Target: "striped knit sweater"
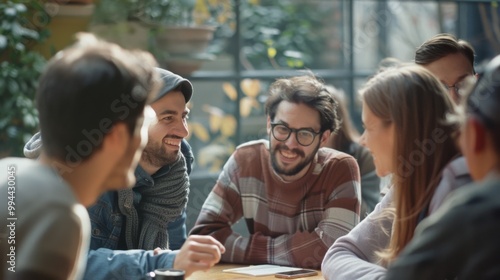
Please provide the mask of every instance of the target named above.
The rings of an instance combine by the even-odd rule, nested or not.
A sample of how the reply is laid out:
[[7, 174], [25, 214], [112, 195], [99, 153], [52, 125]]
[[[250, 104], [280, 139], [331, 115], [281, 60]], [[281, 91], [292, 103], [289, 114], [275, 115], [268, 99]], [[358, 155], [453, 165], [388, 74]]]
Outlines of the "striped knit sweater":
[[[327, 250], [336, 239], [346, 234], [359, 222], [360, 200], [360, 180], [359, 169], [354, 158], [346, 154], [327, 148], [321, 148], [305, 176], [294, 182], [284, 182], [275, 173], [271, 167], [267, 140], [251, 141], [237, 148], [226, 164], [216, 184], [206, 200], [191, 234], [211, 235], [224, 244], [226, 251], [221, 258], [223, 262], [250, 264], [258, 264], [265, 263], [318, 269]], [[244, 237], [232, 231], [231, 226], [241, 218], [245, 219], [250, 236]]]

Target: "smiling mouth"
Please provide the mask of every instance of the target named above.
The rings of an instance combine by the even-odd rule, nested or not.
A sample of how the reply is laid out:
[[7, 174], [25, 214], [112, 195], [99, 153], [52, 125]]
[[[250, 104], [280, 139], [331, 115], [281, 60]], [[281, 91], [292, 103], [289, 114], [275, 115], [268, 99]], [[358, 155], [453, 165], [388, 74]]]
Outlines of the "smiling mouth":
[[175, 147], [179, 148], [181, 144], [182, 140], [181, 142], [182, 139], [176, 139], [168, 138], [170, 139], [166, 139], [162, 142], [168, 146]]
[[295, 161], [299, 156], [298, 154], [289, 150], [280, 150], [279, 153], [281, 156], [281, 161], [286, 164], [287, 163], [291, 163]]

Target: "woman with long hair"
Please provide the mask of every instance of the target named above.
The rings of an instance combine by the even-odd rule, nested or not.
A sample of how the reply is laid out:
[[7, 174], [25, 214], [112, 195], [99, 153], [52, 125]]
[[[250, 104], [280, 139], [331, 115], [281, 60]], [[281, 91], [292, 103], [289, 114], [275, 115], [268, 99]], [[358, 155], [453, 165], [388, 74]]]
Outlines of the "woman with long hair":
[[459, 129], [459, 122], [449, 122], [449, 116], [456, 113], [455, 106], [441, 83], [427, 70], [419, 66], [403, 66], [384, 70], [369, 80], [361, 91], [363, 111], [362, 118], [365, 130], [361, 138], [361, 143], [369, 149], [374, 159], [377, 175], [381, 177], [392, 173], [392, 186], [373, 212], [359, 224], [347, 235], [337, 240], [327, 253], [322, 264], [323, 276], [327, 279], [374, 279], [383, 278], [387, 267], [408, 244], [418, 223], [437, 209], [451, 191], [470, 182], [465, 160], [461, 156], [456, 142]]

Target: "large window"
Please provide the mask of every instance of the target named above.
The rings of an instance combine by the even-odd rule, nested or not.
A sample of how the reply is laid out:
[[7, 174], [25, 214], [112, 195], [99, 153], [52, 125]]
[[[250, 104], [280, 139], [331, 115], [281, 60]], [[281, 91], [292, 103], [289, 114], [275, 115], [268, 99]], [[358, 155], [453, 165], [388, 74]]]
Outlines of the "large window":
[[268, 86], [277, 78], [290, 76], [308, 72], [313, 73], [329, 84], [341, 89], [347, 94], [353, 119], [359, 125], [360, 107], [356, 91], [378, 67], [381, 60], [387, 57], [393, 57], [405, 62], [412, 61], [415, 49], [427, 39], [438, 33], [447, 32], [469, 41], [477, 49], [476, 67], [479, 71], [482, 65], [500, 51], [499, 9], [495, 1], [400, 1], [282, 0], [278, 1], [264, 0], [234, 0], [232, 13], [228, 16], [234, 19], [235, 24], [223, 34], [216, 34], [218, 54], [214, 60], [205, 62], [201, 68], [190, 76], [195, 88], [191, 106], [190, 123], [191, 135], [189, 141], [193, 147], [196, 157], [196, 165], [193, 172], [193, 177], [218, 174], [223, 165], [236, 146], [247, 141], [267, 137], [265, 113], [263, 107]]

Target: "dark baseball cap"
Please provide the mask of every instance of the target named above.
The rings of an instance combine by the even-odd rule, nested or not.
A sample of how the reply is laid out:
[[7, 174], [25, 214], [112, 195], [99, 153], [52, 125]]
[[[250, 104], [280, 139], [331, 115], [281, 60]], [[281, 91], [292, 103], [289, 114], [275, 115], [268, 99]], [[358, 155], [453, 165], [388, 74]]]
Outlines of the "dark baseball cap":
[[467, 111], [480, 117], [485, 123], [485, 125], [495, 126], [500, 124], [500, 116], [498, 108], [500, 107], [500, 55], [498, 55], [487, 64], [483, 73], [474, 87], [467, 99]]
[[191, 99], [193, 91], [193, 87], [189, 80], [186, 79], [165, 69], [155, 67], [158, 72], [163, 83], [163, 85], [157, 95], [154, 99], [153, 102], [161, 98], [171, 91], [178, 87], [183, 94], [187, 103]]

